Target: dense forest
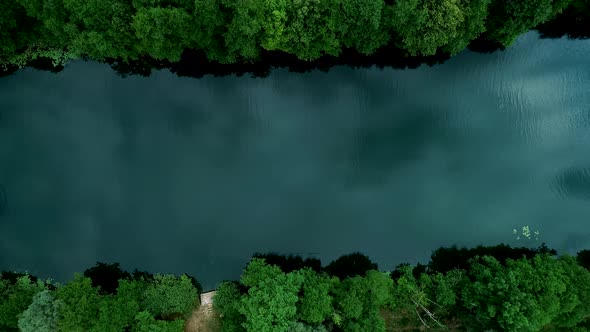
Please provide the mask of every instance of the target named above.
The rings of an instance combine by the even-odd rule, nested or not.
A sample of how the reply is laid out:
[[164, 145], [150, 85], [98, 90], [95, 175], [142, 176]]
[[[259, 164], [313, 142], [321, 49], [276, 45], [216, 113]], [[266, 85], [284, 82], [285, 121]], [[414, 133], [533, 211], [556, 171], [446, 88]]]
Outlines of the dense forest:
[[[435, 330], [466, 331], [590, 331], [590, 250], [580, 251], [576, 257], [558, 254], [544, 245], [536, 249], [514, 248], [502, 244], [494, 247], [458, 248], [440, 248], [434, 251], [428, 264], [401, 264], [387, 272], [379, 271], [377, 264], [361, 253], [346, 254], [324, 267], [318, 259], [272, 254], [255, 254], [243, 271], [240, 281], [222, 281], [213, 298], [213, 311], [205, 325], [205, 331], [254, 331], [259, 332], [292, 331], [301, 332], [324, 331], [387, 331], [414, 330], [425, 327]], [[61, 284], [14, 272], [3, 272], [0, 276], [0, 331], [108, 331], [157, 332], [190, 331], [186, 320], [198, 314], [200, 285], [194, 277], [155, 274], [138, 271], [127, 273], [117, 264], [99, 263], [67, 283]]]
[[[495, 45], [500, 48], [510, 46], [519, 35], [543, 24], [547, 37], [567, 33], [576, 37], [587, 37], [590, 0], [285, 0], [2, 0], [0, 4], [0, 66], [23, 66], [37, 58], [48, 58], [56, 65], [62, 65], [70, 59], [80, 58], [121, 63], [127, 63], [147, 58], [158, 61], [178, 62], [186, 54], [203, 53], [208, 61], [223, 64], [258, 62], [265, 52], [285, 53], [303, 61], [317, 60], [323, 56], [338, 56], [351, 50], [362, 55], [370, 55], [385, 47], [394, 48], [407, 56], [431, 56], [437, 54], [453, 55], [470, 45]], [[555, 20], [559, 14], [568, 19]]]

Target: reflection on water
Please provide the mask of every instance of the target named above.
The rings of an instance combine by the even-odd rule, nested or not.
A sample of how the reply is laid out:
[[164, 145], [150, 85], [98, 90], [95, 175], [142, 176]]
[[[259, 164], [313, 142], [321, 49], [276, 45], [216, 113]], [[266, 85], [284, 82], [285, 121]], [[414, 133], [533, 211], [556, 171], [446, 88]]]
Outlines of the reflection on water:
[[0, 180], [11, 203], [0, 218], [0, 268], [26, 269], [33, 273], [64, 279], [98, 261], [119, 261], [124, 268], [194, 274], [208, 289], [223, 278], [235, 278], [253, 252], [316, 253], [324, 262], [343, 254], [361, 250], [387, 270], [404, 261], [426, 260], [432, 250], [441, 245], [518, 244], [511, 231], [525, 224], [541, 232], [541, 240], [558, 250], [578, 251], [588, 240], [571, 234], [585, 234], [590, 210], [590, 115], [590, 62], [590, 41], [540, 40], [532, 32], [504, 53], [480, 54], [464, 52], [443, 65], [410, 70], [334, 68], [328, 73], [297, 74], [278, 69], [265, 78], [208, 77], [198, 80], [175, 77], [165, 70], [148, 77], [121, 78], [103, 64], [76, 62], [57, 75], [27, 69], [0, 81]]
[[0, 216], [1, 218], [7, 205], [7, 199], [5, 191], [3, 186], [0, 183]]
[[556, 176], [552, 184], [552, 188], [559, 195], [566, 198], [577, 198], [590, 200], [590, 168], [569, 168], [563, 170], [560, 174]]

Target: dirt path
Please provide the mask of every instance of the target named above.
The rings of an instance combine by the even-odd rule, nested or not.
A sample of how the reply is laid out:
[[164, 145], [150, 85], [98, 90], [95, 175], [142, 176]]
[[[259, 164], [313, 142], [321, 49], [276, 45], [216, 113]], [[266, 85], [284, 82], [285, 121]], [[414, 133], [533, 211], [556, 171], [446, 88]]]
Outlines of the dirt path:
[[185, 327], [185, 332], [214, 332], [221, 331], [219, 319], [215, 315], [213, 309], [212, 298], [216, 291], [214, 291], [201, 294], [201, 303], [200, 307], [195, 310], [187, 321]]

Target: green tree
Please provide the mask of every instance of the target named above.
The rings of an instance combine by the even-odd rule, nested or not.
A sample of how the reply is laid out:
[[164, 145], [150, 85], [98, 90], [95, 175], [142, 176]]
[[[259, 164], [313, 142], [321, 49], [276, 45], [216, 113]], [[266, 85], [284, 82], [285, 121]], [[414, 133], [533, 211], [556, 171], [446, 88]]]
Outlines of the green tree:
[[36, 19], [27, 15], [24, 7], [15, 0], [5, 0], [0, 2], [0, 65], [4, 63], [8, 63], [10, 58], [15, 55], [16, 51], [21, 51], [36, 42], [39, 37], [38, 31], [41, 23]]
[[27, 309], [23, 312], [18, 321], [18, 327], [21, 332], [53, 332], [57, 330], [57, 326], [61, 302], [55, 299], [49, 290], [43, 290], [35, 295], [32, 302]]
[[302, 274], [298, 272], [284, 273], [276, 266], [268, 266], [263, 259], [254, 258], [248, 265], [241, 277], [241, 283], [249, 288], [248, 293], [242, 297], [239, 312], [245, 316], [246, 320], [244, 327], [249, 331], [272, 332], [277, 331], [288, 331], [290, 324], [296, 320], [298, 295], [301, 288], [304, 278]]
[[357, 276], [343, 280], [335, 292], [335, 306], [338, 314], [342, 319], [341, 325], [344, 331], [385, 331], [385, 323], [383, 319], [379, 314], [381, 308], [392, 303], [393, 282], [387, 273], [376, 271], [368, 271], [365, 277]]
[[331, 279], [326, 275], [321, 275], [309, 268], [305, 268], [298, 272], [303, 276], [302, 294], [297, 305], [299, 319], [310, 324], [320, 324], [331, 317], [334, 311], [332, 302], [334, 298], [330, 295], [338, 281], [336, 278]]
[[231, 12], [231, 19], [228, 23], [227, 28], [223, 35], [227, 52], [227, 56], [223, 61], [233, 63], [242, 60], [252, 62], [259, 59], [261, 47], [260, 44], [260, 39], [262, 31], [262, 22], [264, 19], [264, 2], [256, 0], [235, 1], [231, 0], [222, 0], [222, 7]]
[[95, 325], [92, 331], [101, 332], [111, 332], [123, 331], [134, 325], [135, 317], [140, 311], [140, 305], [143, 294], [147, 287], [147, 283], [143, 281], [131, 280], [123, 280], [119, 280], [119, 284], [117, 288], [116, 295], [111, 295], [103, 296], [100, 304], [98, 317]]
[[393, 8], [394, 13], [392, 25], [394, 32], [398, 37], [397, 42], [398, 46], [406, 50], [412, 55], [433, 55], [440, 48], [447, 52], [454, 54], [464, 49], [469, 42], [481, 34], [485, 29], [484, 23], [487, 15], [487, 9], [490, 0], [399, 0], [394, 3]]
[[492, 0], [458, 0], [459, 8], [464, 15], [464, 19], [458, 27], [453, 37], [449, 39], [448, 43], [442, 46], [442, 50], [451, 54], [454, 55], [465, 49], [469, 44], [470, 42], [478, 37], [487, 30], [486, 29], [485, 23], [488, 16], [488, 8]]
[[68, 11], [64, 4], [63, 0], [46, 0], [42, 1], [36, 0], [17, 0], [26, 10], [27, 15], [40, 21], [41, 25], [39, 29], [40, 39], [36, 46], [49, 53], [53, 49], [67, 50], [70, 46], [74, 37], [78, 32], [76, 26], [70, 22], [70, 17], [72, 13]]
[[74, 28], [70, 48], [73, 52], [86, 55], [95, 60], [102, 60], [106, 58], [137, 59], [138, 55], [137, 45], [138, 41], [131, 23], [134, 10], [129, 2], [117, 0], [63, 0], [65, 9], [70, 13], [70, 23]]
[[232, 63], [237, 61], [236, 54], [230, 54], [226, 46], [224, 35], [227, 31], [233, 16], [231, 12], [225, 5], [221, 5], [221, 0], [195, 0], [195, 23], [196, 43], [195, 48], [202, 49], [210, 61], [216, 61], [222, 63]]
[[564, 271], [564, 279], [566, 282], [567, 291], [561, 296], [562, 304], [559, 315], [554, 319], [553, 324], [561, 328], [571, 328], [583, 322], [590, 316], [590, 272], [578, 264], [576, 258], [566, 255], [559, 258]]
[[486, 39], [498, 42], [505, 46], [510, 46], [516, 39], [519, 35], [552, 18], [557, 14], [562, 12], [573, 0], [521, 0], [517, 1], [493, 0], [490, 6], [490, 13], [486, 25], [487, 31], [485, 35]]
[[385, 19], [384, 14], [385, 4], [384, 0], [347, 0], [339, 2], [340, 8], [338, 20], [339, 32], [338, 37], [344, 46], [350, 48], [354, 48], [362, 54], [369, 55], [373, 53], [379, 48], [387, 44], [391, 36], [388, 30], [388, 26], [384, 24]]
[[133, 17], [132, 26], [139, 41], [138, 47], [141, 53], [146, 53], [156, 59], [166, 59], [175, 62], [179, 61], [185, 48], [194, 44], [193, 23], [193, 17], [185, 9], [177, 8], [155, 8], [141, 8]]
[[12, 283], [7, 280], [0, 277], [0, 330], [7, 331], [17, 330], [19, 317], [29, 306], [33, 301], [36, 294], [46, 289], [45, 285], [42, 281], [32, 282], [28, 275], [23, 275], [25, 276], [18, 277], [15, 283]]
[[227, 281], [220, 284], [213, 298], [214, 311], [222, 317], [222, 330], [228, 332], [233, 332], [244, 331], [242, 325], [245, 321], [245, 317], [239, 310], [242, 296], [240, 291], [239, 286], [236, 282], [227, 282]]
[[154, 275], [154, 281], [149, 284], [143, 295], [142, 308], [150, 312], [155, 317], [169, 318], [179, 316], [187, 316], [199, 303], [199, 293], [197, 289], [193, 284], [188, 276], [184, 275], [178, 278], [172, 275]]
[[266, 0], [267, 6], [265, 15], [266, 19], [263, 25], [264, 33], [261, 44], [266, 50], [277, 50], [296, 55], [299, 59], [307, 61], [318, 59], [323, 55], [339, 56], [341, 49], [341, 44], [337, 37], [339, 29], [338, 24], [338, 14], [339, 0], [333, 0], [324, 1], [318, 0], [295, 0], [291, 1], [279, 0]]
[[468, 283], [462, 294], [463, 306], [470, 312], [465, 320], [478, 329], [486, 329], [520, 331], [538, 331], [549, 324], [564, 312], [571, 312], [580, 304], [574, 293], [567, 291], [571, 285], [562, 262], [546, 254], [540, 254], [531, 259], [508, 260], [505, 268], [494, 258], [487, 256], [474, 260], [469, 275], [473, 282]]
[[84, 277], [80, 274], [75, 274], [74, 279], [63, 286], [57, 288], [56, 293], [56, 297], [63, 305], [60, 306], [60, 317], [57, 330], [66, 332], [85, 331], [91, 330], [96, 321], [96, 317], [99, 317], [101, 299], [97, 288], [94, 288], [90, 278]]

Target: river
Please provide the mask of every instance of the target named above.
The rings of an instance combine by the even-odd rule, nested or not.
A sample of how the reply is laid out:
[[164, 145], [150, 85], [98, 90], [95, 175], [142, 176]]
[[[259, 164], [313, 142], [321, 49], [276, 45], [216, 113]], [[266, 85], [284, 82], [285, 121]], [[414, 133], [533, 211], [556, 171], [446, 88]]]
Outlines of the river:
[[[563, 254], [590, 247], [590, 41], [544, 40], [531, 31], [506, 51], [480, 55], [466, 50], [442, 65], [405, 70], [333, 68], [328, 72], [292, 73], [284, 69], [274, 70], [267, 78], [231, 77], [178, 78], [166, 70], [154, 72], [150, 77], [119, 77], [107, 65], [75, 60], [58, 74], [26, 68], [0, 81], [0, 269], [20, 270], [64, 281], [99, 261], [120, 262], [123, 268], [166, 273], [191, 273], [208, 289], [223, 279], [236, 279], [253, 252], [293, 253], [320, 258], [325, 264], [343, 254], [361, 250], [387, 271], [402, 262], [425, 262], [438, 246], [506, 243], [536, 247], [543, 241]], [[539, 231], [538, 239], [515, 235], [524, 225]]]

